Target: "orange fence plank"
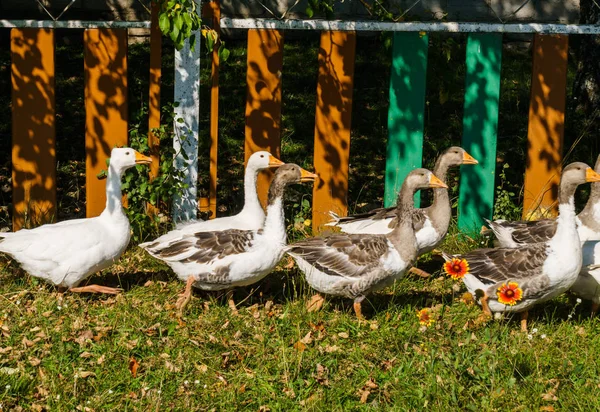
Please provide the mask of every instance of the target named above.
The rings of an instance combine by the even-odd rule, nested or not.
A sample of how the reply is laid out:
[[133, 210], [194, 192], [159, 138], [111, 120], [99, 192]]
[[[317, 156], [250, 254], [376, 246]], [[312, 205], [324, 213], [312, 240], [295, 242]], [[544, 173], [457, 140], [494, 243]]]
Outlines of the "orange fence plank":
[[33, 226], [55, 220], [56, 206], [55, 141], [54, 34], [53, 30], [27, 28], [11, 30], [11, 49], [12, 113], [12, 144], [13, 230], [17, 231], [25, 225]]
[[527, 219], [534, 219], [550, 215], [556, 215], [557, 193], [561, 170], [566, 92], [568, 45], [568, 35], [542, 35], [536, 34], [534, 39], [532, 80], [528, 132], [528, 152], [524, 188], [524, 198], [523, 217]]
[[[209, 192], [209, 204], [210, 218], [216, 218], [217, 198], [217, 166], [218, 144], [218, 125], [219, 103], [219, 69], [220, 63], [218, 51], [218, 44], [213, 48], [212, 58], [211, 89], [210, 108], [210, 137], [211, 141], [210, 148]], [[218, 0], [214, 0], [210, 4], [213, 27], [220, 39], [221, 34], [220, 27], [220, 4]]]
[[86, 115], [86, 216], [91, 217], [99, 215], [105, 207], [106, 200], [105, 189], [105, 181], [97, 179], [97, 174], [107, 166], [105, 161], [109, 156], [113, 147], [127, 145], [128, 140], [127, 99], [127, 31], [123, 29], [89, 29], [84, 32], [85, 101]]
[[330, 220], [328, 213], [331, 210], [343, 216], [347, 214], [347, 199], [350, 145], [350, 134], [356, 37], [355, 32], [323, 31], [321, 35], [319, 54], [319, 70], [317, 90], [317, 103], [315, 121], [314, 166], [319, 178], [313, 189], [313, 231], [319, 232], [322, 226]]
[[[149, 172], [150, 180], [158, 176], [160, 164], [160, 140], [151, 130], [160, 127], [160, 92], [162, 71], [161, 70], [162, 44], [162, 35], [158, 23], [158, 17], [160, 9], [160, 5], [155, 2], [151, 2], [151, 21], [150, 44], [150, 67], [149, 90], [149, 119], [148, 144], [150, 151], [150, 156], [153, 160]], [[148, 203], [148, 213], [152, 215], [157, 212], [157, 208]]]
[[[280, 156], [281, 93], [281, 77], [283, 66], [283, 37], [281, 32], [276, 30], [250, 29], [248, 34], [247, 83], [247, 93], [245, 139], [245, 156], [246, 162], [252, 153], [262, 150], [267, 150], [276, 157]], [[265, 205], [270, 181], [272, 175], [270, 171], [263, 171], [257, 181], [258, 194], [262, 204]]]

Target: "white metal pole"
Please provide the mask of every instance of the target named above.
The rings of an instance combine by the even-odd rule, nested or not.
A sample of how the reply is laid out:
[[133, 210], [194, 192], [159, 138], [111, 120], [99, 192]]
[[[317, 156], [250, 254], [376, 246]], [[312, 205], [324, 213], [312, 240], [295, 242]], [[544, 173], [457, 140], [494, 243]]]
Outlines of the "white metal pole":
[[197, 30], [195, 47], [191, 49], [189, 38], [185, 42], [184, 47], [180, 50], [175, 50], [175, 80], [174, 101], [179, 104], [175, 109], [174, 131], [175, 135], [173, 144], [176, 154], [174, 161], [175, 167], [180, 170], [185, 170], [185, 183], [189, 186], [180, 194], [175, 194], [173, 201], [173, 218], [175, 222], [185, 221], [197, 218], [198, 205], [197, 194], [198, 166], [198, 139], [200, 106], [199, 97], [200, 75], [200, 53], [201, 33]]

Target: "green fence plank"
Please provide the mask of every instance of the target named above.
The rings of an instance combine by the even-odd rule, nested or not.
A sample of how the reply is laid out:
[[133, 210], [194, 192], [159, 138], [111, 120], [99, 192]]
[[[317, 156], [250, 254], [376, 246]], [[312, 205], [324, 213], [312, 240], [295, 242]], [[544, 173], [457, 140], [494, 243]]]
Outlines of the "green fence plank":
[[[404, 179], [412, 169], [422, 166], [424, 109], [426, 94], [426, 80], [428, 45], [428, 35], [420, 33], [409, 33], [395, 32], [393, 40], [392, 66], [390, 84], [390, 102], [388, 116], [388, 135], [384, 203], [386, 207], [395, 205], [398, 192]], [[419, 207], [419, 197], [415, 196], [416, 207]]]
[[477, 159], [479, 163], [478, 167], [461, 168], [461, 173], [458, 226], [461, 230], [469, 232], [478, 232], [483, 222], [483, 217], [492, 218], [495, 182], [496, 146], [500, 85], [500, 80], [502, 49], [502, 35], [498, 33], [473, 33], [468, 36], [466, 55], [466, 64], [467, 68], [465, 88], [462, 147]]

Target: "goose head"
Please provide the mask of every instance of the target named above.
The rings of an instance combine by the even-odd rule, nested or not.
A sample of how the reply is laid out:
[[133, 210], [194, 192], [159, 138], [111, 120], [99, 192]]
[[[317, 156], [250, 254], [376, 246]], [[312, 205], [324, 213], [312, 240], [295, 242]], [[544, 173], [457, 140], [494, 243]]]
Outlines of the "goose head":
[[252, 154], [248, 160], [246, 168], [250, 170], [258, 171], [263, 169], [279, 167], [279, 166], [284, 165], [284, 163], [266, 151], [259, 151]]
[[600, 175], [596, 172], [588, 165], [582, 162], [575, 162], [568, 165], [563, 169], [559, 189], [559, 203], [568, 203], [571, 196], [573, 196], [578, 185], [588, 182], [600, 182]]
[[448, 188], [448, 186], [437, 177], [429, 170], [422, 168], [418, 168], [411, 171], [406, 178], [404, 183], [412, 192], [416, 192], [418, 190], [432, 188]]
[[462, 148], [457, 146], [454, 146], [447, 149], [442, 155], [443, 160], [446, 165], [451, 166], [458, 166], [462, 164], [476, 164], [480, 163]]
[[296, 164], [291, 163], [287, 164], [284, 164], [279, 167], [275, 173], [269, 189], [269, 196], [268, 194], [269, 203], [272, 203], [274, 199], [282, 196], [285, 187], [291, 184], [305, 182], [311, 182], [316, 180], [318, 176], [317, 175], [307, 171]]
[[110, 167], [113, 168], [121, 174], [126, 170], [138, 164], [149, 164], [153, 162], [151, 158], [140, 153], [135, 150], [130, 148], [125, 147], [123, 148], [116, 148], [112, 149], [110, 159]]

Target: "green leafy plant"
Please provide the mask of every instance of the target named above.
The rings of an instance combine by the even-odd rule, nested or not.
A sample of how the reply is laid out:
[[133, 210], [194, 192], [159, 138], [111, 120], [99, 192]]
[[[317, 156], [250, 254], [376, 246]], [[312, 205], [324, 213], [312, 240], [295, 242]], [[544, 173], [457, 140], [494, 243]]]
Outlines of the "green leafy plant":
[[[132, 240], [137, 243], [146, 239], [151, 235], [156, 235], [171, 227], [171, 203], [174, 195], [183, 191], [187, 186], [184, 182], [184, 172], [174, 167], [173, 158], [177, 154], [172, 146], [174, 109], [178, 104], [169, 104], [162, 107], [163, 117], [161, 126], [153, 130], [154, 135], [158, 137], [160, 142], [159, 153], [160, 162], [158, 174], [154, 179], [150, 180], [148, 166], [137, 166], [129, 170], [124, 176], [122, 186], [123, 192], [128, 196], [128, 204], [126, 212], [133, 230]], [[150, 154], [147, 133], [143, 130], [141, 121], [130, 129], [130, 147], [144, 154]], [[148, 205], [152, 205], [154, 209], [153, 213], [149, 213]], [[147, 110], [143, 108], [140, 118], [144, 118], [143, 113]], [[177, 119], [179, 123], [184, 119]]]
[[505, 163], [502, 167], [498, 177], [499, 177], [500, 183], [496, 188], [494, 209], [494, 219], [519, 220], [522, 212], [522, 208], [515, 192], [509, 189], [510, 185], [507, 179], [506, 171], [509, 167], [509, 163]]
[[182, 48], [186, 39], [190, 39], [192, 49], [195, 45], [196, 37], [194, 32], [200, 29], [202, 22], [198, 9], [201, 3], [192, 0], [157, 0], [161, 7], [159, 14], [159, 28], [164, 35], [170, 37], [178, 51]]

